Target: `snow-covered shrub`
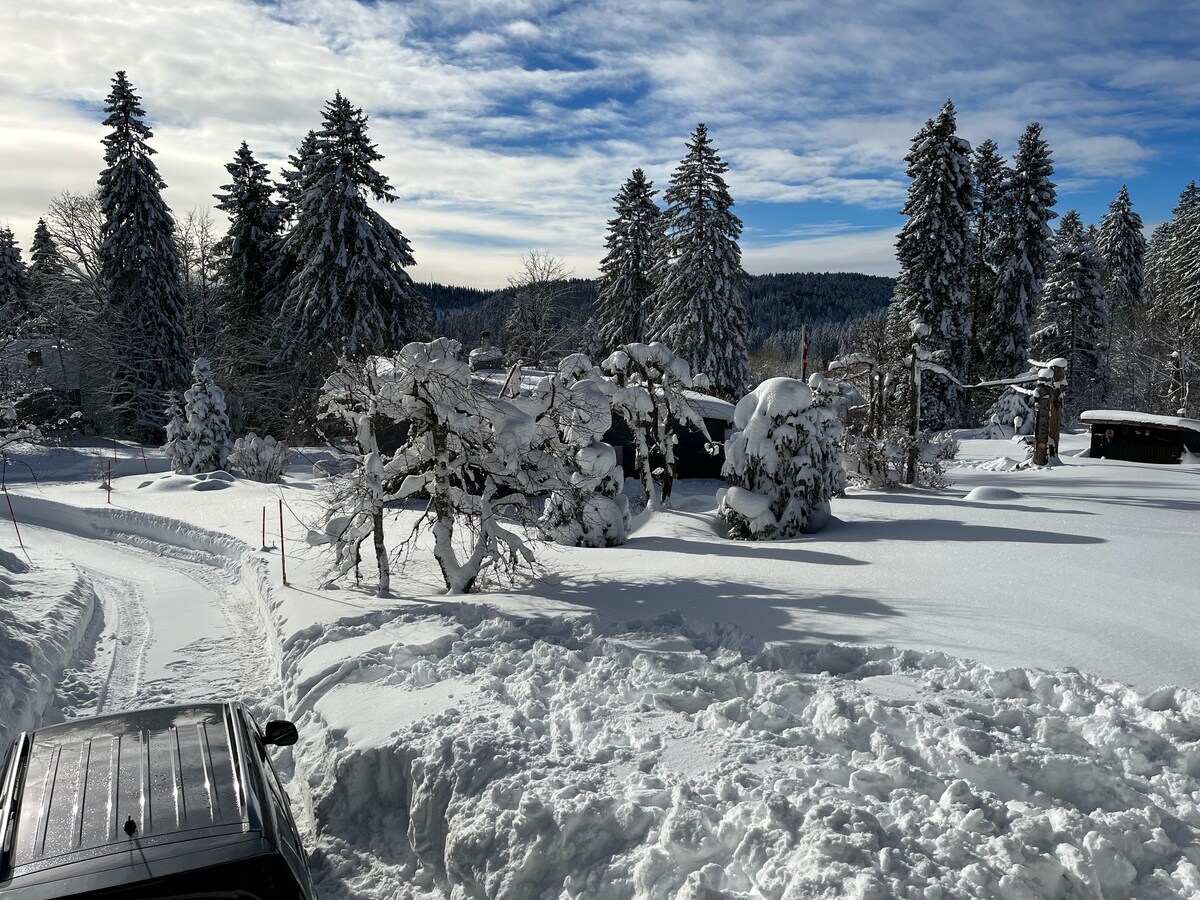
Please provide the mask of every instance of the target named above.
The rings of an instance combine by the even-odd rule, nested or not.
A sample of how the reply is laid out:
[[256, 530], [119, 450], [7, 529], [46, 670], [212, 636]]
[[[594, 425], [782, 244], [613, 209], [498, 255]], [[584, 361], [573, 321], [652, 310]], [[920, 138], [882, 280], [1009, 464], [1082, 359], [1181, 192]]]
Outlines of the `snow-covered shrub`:
[[241, 472], [249, 479], [265, 483], [279, 483], [288, 463], [288, 448], [284, 442], [278, 442], [270, 435], [259, 437], [255, 432], [251, 432], [236, 440], [227, 461], [229, 466]]
[[573, 354], [561, 361], [556, 378], [567, 395], [559, 407], [559, 430], [568, 458], [569, 481], [550, 493], [538, 525], [544, 537], [564, 545], [593, 547], [614, 546], [624, 543], [629, 525], [628, 499], [621, 493], [624, 477], [622, 467], [618, 465], [615, 447], [600, 440], [612, 425], [612, 407], [603, 376], [595, 369], [587, 355]]
[[375, 435], [375, 423], [379, 413], [380, 388], [378, 374], [373, 360], [361, 367], [343, 361], [340, 370], [327, 378], [321, 390], [321, 404], [326, 415], [340, 420], [353, 430], [356, 444], [355, 466], [345, 474], [332, 479], [321, 529], [309, 531], [308, 542], [314, 545], [333, 545], [335, 558], [328, 586], [353, 571], [358, 581], [362, 542], [373, 536], [378, 570], [378, 595], [387, 596], [390, 590], [390, 569], [385, 541], [383, 512], [385, 499], [383, 483], [383, 463]]
[[[845, 469], [851, 481], [860, 486], [875, 490], [888, 490], [904, 483], [910, 450], [915, 440], [900, 426], [889, 426], [879, 438], [871, 438], [860, 431], [847, 435], [844, 446]], [[954, 459], [958, 451], [958, 442], [948, 433], [932, 434], [920, 431], [915, 441], [917, 453], [916, 458], [915, 485], [938, 489], [949, 487], [952, 483], [946, 474], [943, 462]]]
[[837, 481], [831, 462], [838, 455], [831, 441], [836, 429], [827, 428], [829, 418], [837, 418], [828, 406], [814, 406], [812, 390], [801, 380], [775, 377], [764, 382], [740, 400], [735, 409], [735, 431], [725, 444], [726, 459], [723, 471], [731, 486], [722, 492], [718, 513], [729, 526], [730, 537], [746, 540], [785, 538], [821, 528], [828, 519], [830, 497], [835, 493]]
[[820, 443], [821, 451], [820, 465], [828, 482], [832, 496], [843, 496], [848, 482], [844, 460], [843, 446], [845, 431], [843, 418], [849, 405], [849, 393], [858, 394], [848, 386], [826, 378], [818, 372], [809, 377], [808, 383], [813, 396], [813, 406], [828, 411], [828, 415], [822, 416], [821, 423], [822, 439]]
[[194, 384], [184, 394], [184, 406], [180, 411], [174, 397], [168, 408], [167, 441], [163, 448], [171, 461], [175, 472], [182, 474], [194, 474], [224, 469], [231, 447], [229, 436], [229, 422], [223, 390], [214, 383], [210, 363], [201, 356], [195, 362], [193, 368]]
[[[434, 551], [449, 593], [470, 592], [489, 570], [514, 575], [522, 564], [532, 564], [533, 552], [520, 532], [503, 525], [502, 510], [525, 521], [530, 496], [559, 488], [570, 480], [563, 464], [564, 451], [556, 424], [559, 406], [568, 395], [551, 375], [528, 396], [508, 399], [487, 397], [471, 389], [469, 366], [458, 357], [459, 342], [440, 337], [431, 343], [408, 343], [392, 360], [382, 361], [390, 370], [379, 382], [378, 412], [408, 425], [405, 442], [385, 464], [383, 477], [388, 499], [428, 495], [429, 513], [418, 526], [432, 521]], [[461, 557], [455, 530], [466, 532], [465, 555]]]

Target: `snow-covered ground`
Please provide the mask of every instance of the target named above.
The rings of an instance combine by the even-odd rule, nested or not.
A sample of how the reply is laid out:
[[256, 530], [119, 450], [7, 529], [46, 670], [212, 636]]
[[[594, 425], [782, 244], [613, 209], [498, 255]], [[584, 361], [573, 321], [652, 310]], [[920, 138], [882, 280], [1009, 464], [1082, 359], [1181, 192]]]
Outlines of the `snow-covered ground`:
[[[320, 481], [298, 464], [285, 487], [162, 474], [162, 460], [129, 447], [89, 452], [117, 456], [111, 506], [92, 475], [103, 467], [83, 451], [30, 451], [37, 484], [18, 466], [6, 472], [29, 558], [18, 549], [10, 523], [0, 537], [0, 652], [11, 673], [0, 685], [0, 727], [17, 728], [62, 715], [198, 696], [247, 696], [263, 714], [280, 706], [300, 723], [301, 743], [283, 765], [317, 846], [315, 865], [323, 896], [592, 897], [1200, 897], [1200, 662], [1194, 650], [1200, 577], [1200, 464], [1160, 467], [1079, 458], [1085, 437], [1067, 437], [1063, 465], [1046, 471], [1011, 471], [1017, 444], [965, 440], [949, 491], [853, 492], [833, 505], [834, 522], [820, 534], [769, 544], [730, 543], [718, 534], [713, 482], [677, 484], [674, 510], [653, 514], [620, 549], [541, 548], [539, 579], [490, 594], [443, 598], [434, 562], [418, 554], [392, 583], [398, 598], [376, 598], [368, 588], [322, 589], [323, 556], [300, 542], [320, 503]], [[281, 583], [278, 502], [283, 501], [289, 585]]]

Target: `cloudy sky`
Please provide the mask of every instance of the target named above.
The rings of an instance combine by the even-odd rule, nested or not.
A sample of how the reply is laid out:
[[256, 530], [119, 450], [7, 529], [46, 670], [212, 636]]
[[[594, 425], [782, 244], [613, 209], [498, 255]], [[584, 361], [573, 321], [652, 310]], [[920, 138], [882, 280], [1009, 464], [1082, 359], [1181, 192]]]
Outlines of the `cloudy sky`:
[[1124, 181], [1149, 226], [1167, 217], [1186, 181], [1200, 176], [1200, 5], [1194, 0], [1138, 2], [839, 2], [793, 0], [264, 0], [42, 0], [10, 4], [4, 15], [5, 64], [0, 70], [0, 215], [27, 250], [34, 223], [54, 194], [91, 189], [101, 166], [102, 107], [114, 70], [125, 68], [147, 111], [170, 204], [177, 213], [208, 205], [242, 139], [276, 172], [338, 88], [365, 111], [399, 200], [385, 212], [413, 242], [417, 280], [500, 287], [527, 250], [547, 248], [583, 276], [595, 275], [613, 194], [637, 165], [663, 188], [694, 124], [703, 120], [731, 169], [727, 179], [746, 227], [742, 244], [749, 272], [842, 270], [895, 274], [892, 246], [906, 185], [902, 160], [914, 131], [951, 96], [959, 111], [959, 132], [974, 144], [990, 136], [1010, 155], [1027, 121], [1039, 120], [1055, 154], [1061, 210], [1075, 206], [1089, 222], [1099, 218]]

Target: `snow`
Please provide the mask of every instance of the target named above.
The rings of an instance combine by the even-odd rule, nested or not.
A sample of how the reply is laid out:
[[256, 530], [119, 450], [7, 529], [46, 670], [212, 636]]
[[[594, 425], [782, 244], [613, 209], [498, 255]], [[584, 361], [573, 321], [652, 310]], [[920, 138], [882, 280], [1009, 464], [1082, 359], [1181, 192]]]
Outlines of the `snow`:
[[1178, 417], [1157, 415], [1131, 411], [1119, 410], [1090, 410], [1082, 413], [1080, 417], [1084, 423], [1120, 423], [1155, 426], [1200, 432], [1200, 420]]
[[[1166, 467], [1077, 457], [1088, 436], [1064, 433], [1061, 466], [1012, 471], [1025, 446], [963, 436], [950, 490], [849, 491], [820, 535], [767, 543], [728, 542], [714, 528], [716, 481], [676, 483], [673, 509], [646, 514], [623, 548], [542, 547], [539, 578], [496, 593], [447, 599], [436, 562], [417, 551], [395, 582], [401, 597], [375, 597], [369, 562], [360, 585], [321, 589], [328, 557], [300, 540], [321, 513], [311, 450], [274, 486], [215, 472], [205, 478], [167, 474], [162, 454], [130, 446], [14, 450], [7, 483], [30, 555], [26, 561], [7, 522], [0, 535], [0, 727], [11, 730], [68, 715], [165, 699], [240, 695], [298, 721], [302, 743], [278, 758], [307, 838], [322, 897], [1000, 897], [1161, 898], [1200, 895], [1200, 661], [1194, 649], [1200, 463]], [[389, 512], [389, 535], [399, 536], [422, 504]], [[112, 505], [93, 476], [114, 458]], [[282, 500], [288, 585], [280, 573], [279, 506]]]

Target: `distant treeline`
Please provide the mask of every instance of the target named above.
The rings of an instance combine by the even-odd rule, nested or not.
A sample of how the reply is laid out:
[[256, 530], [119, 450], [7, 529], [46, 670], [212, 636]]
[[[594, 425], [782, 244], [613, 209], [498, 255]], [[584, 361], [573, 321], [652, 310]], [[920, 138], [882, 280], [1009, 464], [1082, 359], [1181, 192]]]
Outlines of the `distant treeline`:
[[[853, 273], [782, 273], [747, 277], [746, 302], [750, 320], [747, 347], [752, 351], [771, 340], [787, 345], [803, 325], [816, 330], [821, 326], [836, 325], [880, 311], [891, 301], [895, 280], [891, 278]], [[503, 348], [505, 344], [504, 327], [511, 300], [511, 287], [493, 291], [423, 282], [419, 287], [437, 313], [438, 333], [458, 340], [468, 349], [477, 346], [481, 332], [490, 330], [495, 343]], [[596, 282], [589, 279], [570, 279], [568, 283], [581, 321], [590, 320], [595, 310], [597, 293]], [[834, 331], [825, 326], [820, 332]]]

